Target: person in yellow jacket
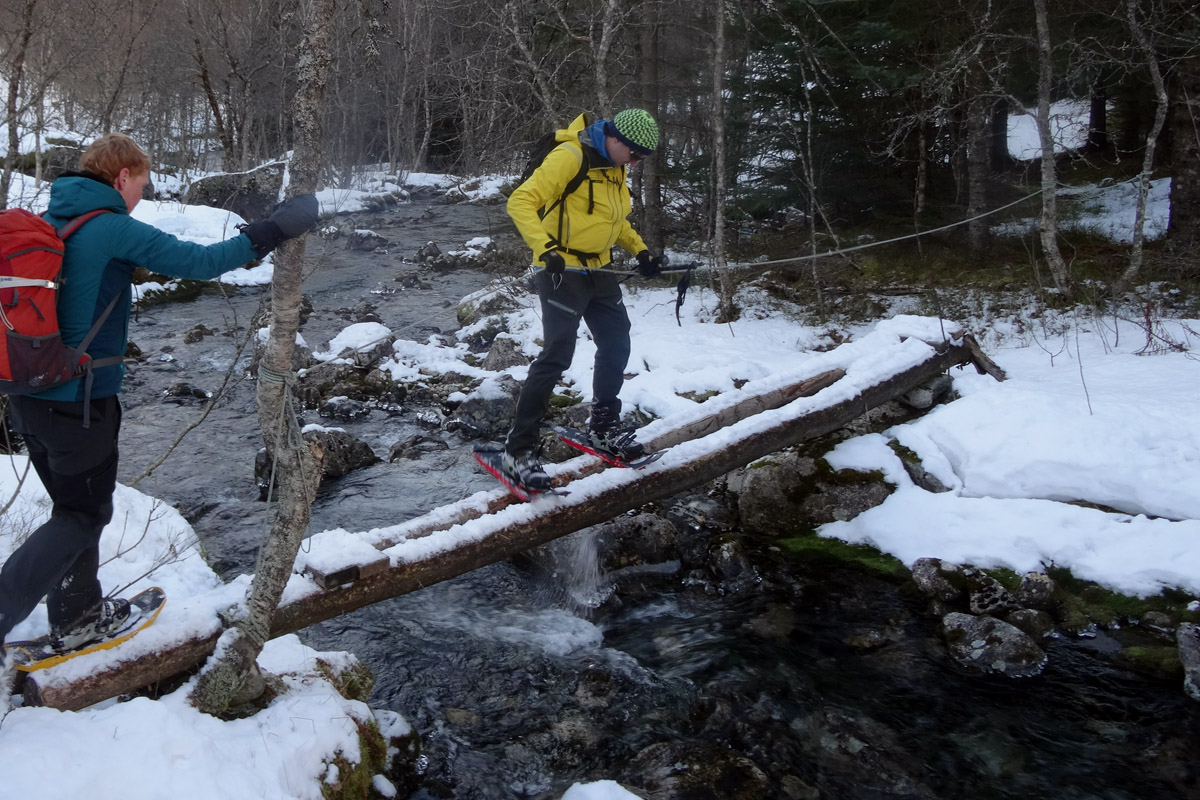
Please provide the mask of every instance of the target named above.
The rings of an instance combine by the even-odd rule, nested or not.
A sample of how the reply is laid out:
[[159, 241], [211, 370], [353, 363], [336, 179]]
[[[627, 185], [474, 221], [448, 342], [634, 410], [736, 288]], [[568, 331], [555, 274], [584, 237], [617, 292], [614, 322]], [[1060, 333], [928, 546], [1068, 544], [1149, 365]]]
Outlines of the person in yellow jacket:
[[541, 422], [547, 412], [554, 387], [572, 361], [580, 319], [587, 324], [596, 346], [589, 434], [595, 447], [627, 461], [643, 454], [630, 429], [620, 424], [621, 402], [618, 397], [630, 351], [630, 321], [622, 300], [618, 274], [600, 269], [610, 263], [614, 244], [637, 256], [638, 272], [649, 279], [662, 271], [663, 257], [652, 255], [627, 218], [632, 209], [626, 168], [654, 152], [659, 136], [657, 123], [647, 111], [629, 108], [608, 119], [589, 123], [585, 114], [557, 134], [558, 143], [529, 178], [512, 192], [506, 208], [533, 255], [533, 281], [540, 298], [543, 328], [543, 350], [531, 365], [517, 404], [515, 420], [507, 436], [501, 468], [510, 480], [534, 492], [547, 490], [551, 484], [536, 454]]

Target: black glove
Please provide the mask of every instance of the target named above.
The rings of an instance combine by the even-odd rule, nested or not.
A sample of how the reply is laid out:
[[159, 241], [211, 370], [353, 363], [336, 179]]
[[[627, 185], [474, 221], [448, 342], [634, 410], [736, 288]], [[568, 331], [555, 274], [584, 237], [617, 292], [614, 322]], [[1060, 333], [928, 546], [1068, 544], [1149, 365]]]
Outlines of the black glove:
[[563, 258], [557, 251], [548, 251], [539, 258], [545, 265], [546, 271], [551, 274], [562, 274], [565, 270], [566, 266]]
[[266, 219], [260, 220], [241, 226], [241, 231], [249, 238], [258, 258], [264, 258], [284, 241], [301, 235], [310, 229], [316, 222], [319, 214], [319, 204], [314, 194], [300, 194], [278, 205]]
[[651, 256], [648, 250], [643, 250], [636, 255], [638, 265], [637, 270], [640, 275], [648, 280], [661, 274], [662, 270], [666, 263], [666, 256]]

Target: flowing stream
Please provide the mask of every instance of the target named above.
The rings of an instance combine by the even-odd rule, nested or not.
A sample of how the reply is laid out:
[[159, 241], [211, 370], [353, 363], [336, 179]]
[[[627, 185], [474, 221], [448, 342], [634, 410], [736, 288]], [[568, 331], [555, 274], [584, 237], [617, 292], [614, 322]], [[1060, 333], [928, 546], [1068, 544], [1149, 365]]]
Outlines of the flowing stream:
[[[352, 651], [376, 673], [373, 704], [403, 713], [423, 739], [419, 770], [401, 796], [471, 800], [557, 798], [575, 781], [613, 779], [640, 793], [657, 786], [662, 798], [1035, 798], [1116, 800], [1200, 798], [1200, 705], [1184, 696], [1178, 680], [1157, 680], [1134, 674], [1105, 656], [1105, 639], [1052, 640], [1045, 674], [1022, 681], [988, 679], [956, 672], [940, 649], [935, 622], [896, 585], [831, 565], [799, 563], [765, 541], [742, 543], [755, 580], [734, 585], [683, 572], [648, 573], [619, 583], [600, 568], [594, 536], [586, 530], [555, 543], [555, 569], [539, 569], [539, 561], [498, 564], [313, 627], [301, 636], [316, 648]], [[478, 272], [419, 273], [426, 288], [405, 288], [418, 268], [408, 261], [430, 239], [447, 251], [476, 236], [508, 232], [500, 207], [413, 205], [341, 224], [375, 230], [392, 241], [386, 252], [363, 253], [312, 238], [305, 292], [314, 309], [301, 332], [314, 350], [369, 309], [401, 337], [418, 338], [455, 328], [454, 303], [488, 280]], [[148, 357], [127, 379], [121, 480], [131, 482], [199, 415], [203, 401], [171, 389], [179, 385], [215, 392], [266, 290], [251, 289], [143, 310], [132, 323], [131, 338]], [[243, 378], [246, 351], [227, 396], [170, 459], [137, 486], [179, 508], [195, 527], [212, 562], [226, 578], [249, 571], [271, 519], [254, 483], [253, 464], [260, 442], [252, 382]], [[472, 461], [469, 442], [454, 433], [437, 433], [450, 448], [415, 460], [386, 461], [391, 443], [426, 428], [414, 407], [402, 406], [339, 425], [370, 444], [383, 462], [321, 486], [310, 530], [340, 527], [355, 531], [402, 521], [495, 484]], [[727, 534], [679, 516], [681, 530], [702, 546]], [[701, 495], [664, 502], [668, 514], [706, 499]], [[215, 332], [191, 344], [183, 336], [200, 324]]]

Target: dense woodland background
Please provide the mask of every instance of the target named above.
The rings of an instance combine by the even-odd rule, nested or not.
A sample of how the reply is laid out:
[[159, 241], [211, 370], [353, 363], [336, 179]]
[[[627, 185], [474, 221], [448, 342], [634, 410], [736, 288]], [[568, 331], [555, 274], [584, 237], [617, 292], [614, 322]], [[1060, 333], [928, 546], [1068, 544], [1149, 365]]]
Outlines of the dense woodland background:
[[[976, 216], [1054, 182], [1173, 176], [1173, 211], [1167, 243], [1155, 245], [1154, 267], [1184, 280], [1200, 276], [1195, 250], [1200, 222], [1200, 23], [1194, 3], [1183, 0], [858, 0], [854, 2], [773, 0], [339, 0], [334, 11], [330, 83], [322, 113], [325, 181], [339, 183], [364, 166], [464, 174], [519, 170], [531, 141], [585, 109], [607, 114], [634, 104], [655, 112], [664, 130], [664, 147], [633, 175], [641, 228], [660, 248], [681, 233], [712, 241], [730, 258], [825, 251], [858, 234], [923, 230]], [[7, 0], [0, 7], [1, 68], [8, 87], [4, 117], [26, 130], [70, 129], [87, 138], [113, 128], [134, 134], [160, 163], [185, 175], [204, 170], [243, 170], [279, 157], [293, 147], [292, 109], [306, 0]], [[1091, 101], [1091, 131], [1086, 148], [1049, 163], [1014, 163], [1006, 148], [1007, 117], [1066, 98]], [[977, 256], [990, 251], [992, 218], [957, 229], [953, 245]], [[4, 173], [42, 169], [10, 123]], [[1047, 253], [1055, 283], [1067, 290], [1081, 268]], [[791, 225], [791, 234], [765, 244], [738, 231]], [[1137, 277], [1141, 242], [1133, 263], [1107, 263], [1110, 276]]]

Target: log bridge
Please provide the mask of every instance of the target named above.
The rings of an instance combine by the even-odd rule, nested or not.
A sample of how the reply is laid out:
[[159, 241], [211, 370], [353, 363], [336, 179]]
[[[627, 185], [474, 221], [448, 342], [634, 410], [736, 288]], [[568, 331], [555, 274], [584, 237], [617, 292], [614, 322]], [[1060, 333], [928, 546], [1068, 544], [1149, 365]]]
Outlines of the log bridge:
[[[531, 503], [518, 503], [504, 490], [482, 492], [392, 528], [352, 536], [370, 538], [368, 549], [360, 543], [346, 549], [358, 555], [355, 562], [333, 568], [299, 565], [311, 590], [281, 604], [273, 620], [271, 637], [288, 634], [333, 617], [455, 577], [629, 511], [698, 486], [774, 452], [837, 430], [875, 407], [906, 394], [952, 367], [969, 364], [1003, 381], [1004, 375], [969, 336], [934, 344], [903, 338], [887, 346], [899, 354], [880, 367], [879, 358], [835, 357], [846, 345], [811, 361], [806, 374], [758, 381], [698, 404], [694, 416], [675, 415], [647, 426], [640, 437], [652, 451], [670, 449], [663, 459], [642, 471], [611, 470], [589, 482], [604, 467], [588, 455], [548, 468], [557, 486], [571, 483], [570, 495], [539, 498]], [[213, 651], [220, 632], [175, 644], [162, 651], [142, 654], [81, 678], [54, 667], [27, 675], [23, 687], [25, 704], [74, 710], [169, 679], [196, 667]], [[857, 365], [871, 360], [870, 369]]]

